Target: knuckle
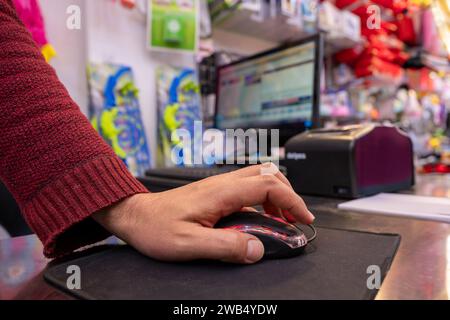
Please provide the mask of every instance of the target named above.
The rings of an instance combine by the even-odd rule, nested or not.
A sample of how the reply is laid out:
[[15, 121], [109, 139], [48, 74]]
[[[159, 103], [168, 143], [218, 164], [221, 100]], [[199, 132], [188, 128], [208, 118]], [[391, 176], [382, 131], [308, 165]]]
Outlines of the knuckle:
[[230, 232], [230, 234], [229, 238], [227, 242], [228, 255], [228, 259], [232, 260], [233, 261], [244, 261], [246, 257], [246, 245], [243, 240], [241, 236], [236, 232]]
[[183, 228], [177, 228], [172, 231], [171, 240], [172, 246], [173, 246], [175, 250], [184, 250], [192, 241], [192, 234]]
[[278, 184], [279, 181], [278, 178], [273, 175], [269, 174], [267, 175], [260, 175], [260, 180], [261, 178], [262, 183], [268, 187], [272, 187]]

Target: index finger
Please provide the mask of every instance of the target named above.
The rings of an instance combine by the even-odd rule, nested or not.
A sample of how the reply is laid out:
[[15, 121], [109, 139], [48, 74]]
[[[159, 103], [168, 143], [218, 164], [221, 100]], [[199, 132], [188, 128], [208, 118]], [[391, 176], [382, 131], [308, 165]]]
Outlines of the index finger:
[[238, 170], [234, 171], [228, 174], [240, 177], [247, 177], [261, 175], [268, 175], [272, 174], [282, 181], [282, 182], [290, 187], [293, 187], [289, 181], [283, 173], [279, 169], [273, 162], [269, 162], [263, 164], [251, 166]]
[[[217, 210], [217, 204], [219, 204], [223, 216], [233, 213], [243, 207], [270, 203], [276, 207], [289, 212], [296, 220], [305, 224], [309, 224], [314, 221], [314, 217], [311, 212], [307, 209], [306, 205], [302, 198], [295, 193], [294, 190], [282, 182], [276, 177], [272, 175], [258, 175], [256, 176], [247, 177], [236, 179], [228, 179], [224, 181], [217, 182], [209, 191], [215, 190], [216, 195], [211, 204]], [[213, 210], [214, 208], [208, 208], [208, 210]]]

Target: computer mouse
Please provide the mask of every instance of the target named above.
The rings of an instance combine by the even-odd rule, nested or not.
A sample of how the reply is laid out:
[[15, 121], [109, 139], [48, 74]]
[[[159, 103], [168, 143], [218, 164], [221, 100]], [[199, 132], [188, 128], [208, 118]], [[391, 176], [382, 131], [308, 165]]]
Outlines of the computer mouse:
[[274, 217], [264, 213], [248, 212], [237, 212], [221, 219], [214, 228], [231, 229], [251, 234], [260, 239], [263, 244], [265, 249], [264, 258], [269, 259], [284, 258], [296, 256], [302, 253], [308, 243], [308, 239], [302, 230], [296, 226], [280, 218]]

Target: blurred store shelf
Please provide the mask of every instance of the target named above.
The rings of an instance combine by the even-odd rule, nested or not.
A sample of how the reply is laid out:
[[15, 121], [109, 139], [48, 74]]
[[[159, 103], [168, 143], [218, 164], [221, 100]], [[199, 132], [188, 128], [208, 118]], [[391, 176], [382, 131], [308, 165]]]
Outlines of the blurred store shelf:
[[266, 41], [278, 43], [288, 42], [297, 40], [309, 35], [314, 32], [305, 32], [298, 27], [288, 22], [289, 18], [282, 16], [278, 16], [274, 18], [269, 18], [259, 22], [256, 12], [249, 10], [242, 9], [240, 10], [236, 10], [214, 21], [214, 27], [220, 29], [230, 32], [260, 39]]
[[[236, 10], [219, 19], [214, 22], [214, 28], [225, 32], [229, 34], [233, 34], [241, 36], [245, 36], [276, 44], [279, 44], [298, 40], [317, 32], [317, 28], [307, 31], [301, 29], [289, 21], [290, 17], [280, 16], [259, 21], [254, 11], [242, 9], [244, 10]], [[354, 47], [363, 44], [363, 40], [355, 41], [355, 40], [344, 36], [332, 37], [326, 34], [326, 43], [325, 50], [326, 54], [333, 54], [341, 50]], [[236, 46], [241, 45], [237, 42]]]
[[373, 88], [396, 87], [402, 84], [404, 79], [403, 76], [394, 78], [386, 75], [378, 74], [380, 75], [374, 75], [358, 78], [353, 81], [348, 87], [352, 89], [365, 88], [369, 87]]
[[325, 38], [326, 41], [325, 46], [325, 53], [326, 55], [330, 55], [338, 52], [345, 49], [353, 48], [357, 46], [364, 45], [365, 41], [364, 39], [357, 41], [354, 40], [344, 36], [337, 38], [331, 38], [327, 35]]

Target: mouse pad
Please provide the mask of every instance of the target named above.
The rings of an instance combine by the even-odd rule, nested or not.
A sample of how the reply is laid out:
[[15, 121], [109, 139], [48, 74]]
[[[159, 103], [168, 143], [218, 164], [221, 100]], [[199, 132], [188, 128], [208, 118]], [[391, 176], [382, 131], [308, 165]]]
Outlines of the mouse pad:
[[[266, 260], [254, 265], [237, 265], [208, 261], [199, 261], [187, 263], [164, 263], [145, 257], [129, 247], [119, 245], [102, 248], [91, 254], [49, 266], [44, 275], [47, 281], [78, 298], [87, 299], [98, 299], [203, 300], [217, 300], [316, 299], [374, 299], [377, 293], [377, 289], [369, 289], [367, 283], [370, 276], [369, 283], [376, 283], [378, 277], [381, 282], [386, 275], [400, 243], [400, 236], [323, 228], [317, 228], [318, 238], [308, 246], [302, 255], [292, 258], [277, 260]], [[68, 290], [66, 284], [70, 274], [66, 272], [71, 265], [79, 265], [81, 274], [81, 290]], [[369, 265], [374, 271], [368, 274]]]

